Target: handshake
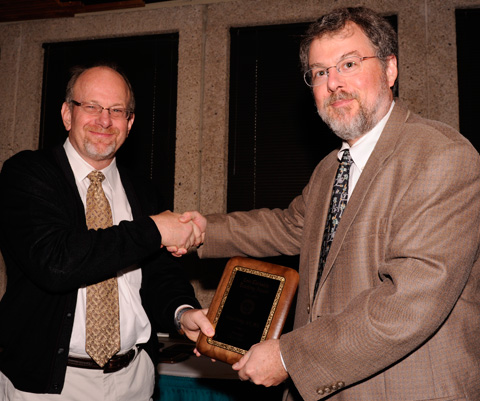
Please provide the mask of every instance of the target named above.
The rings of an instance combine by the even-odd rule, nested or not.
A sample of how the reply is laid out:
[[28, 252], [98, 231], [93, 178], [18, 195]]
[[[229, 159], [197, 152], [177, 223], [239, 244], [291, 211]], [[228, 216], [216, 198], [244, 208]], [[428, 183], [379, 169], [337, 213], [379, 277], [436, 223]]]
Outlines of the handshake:
[[203, 243], [204, 239], [207, 222], [206, 218], [196, 211], [186, 212], [182, 214], [174, 213], [170, 211], [166, 211], [156, 215], [150, 216], [155, 223], [162, 237], [162, 247], [166, 247], [174, 256], [179, 257], [185, 254], [192, 247], [196, 247]]

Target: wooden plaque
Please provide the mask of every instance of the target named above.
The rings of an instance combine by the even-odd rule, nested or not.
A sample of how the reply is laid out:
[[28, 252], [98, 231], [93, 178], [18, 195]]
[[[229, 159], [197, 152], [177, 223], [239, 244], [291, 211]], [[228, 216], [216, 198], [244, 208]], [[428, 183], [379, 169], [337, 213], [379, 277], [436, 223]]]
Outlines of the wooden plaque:
[[234, 257], [228, 261], [209, 309], [207, 316], [212, 323], [216, 332], [214, 336], [210, 337], [200, 334], [196, 346], [201, 353], [212, 358], [232, 364], [236, 362], [255, 344], [268, 339], [279, 339], [298, 286], [298, 273], [295, 269], [243, 257]]

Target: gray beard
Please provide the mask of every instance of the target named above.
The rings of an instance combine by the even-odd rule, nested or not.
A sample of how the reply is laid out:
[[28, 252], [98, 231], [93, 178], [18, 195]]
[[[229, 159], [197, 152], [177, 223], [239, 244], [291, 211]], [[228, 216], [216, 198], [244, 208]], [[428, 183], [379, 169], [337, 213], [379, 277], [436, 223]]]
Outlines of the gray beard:
[[103, 152], [98, 152], [94, 144], [91, 143], [87, 141], [85, 141], [84, 145], [87, 153], [92, 159], [98, 161], [107, 159], [111, 157], [115, 154], [115, 143], [110, 144]]
[[383, 117], [378, 111], [384, 106], [384, 102], [390, 98], [390, 90], [385, 73], [382, 78], [381, 91], [378, 95], [374, 104], [370, 109], [365, 105], [361, 101], [356, 93], [350, 94], [344, 91], [334, 94], [324, 102], [324, 110], [327, 110], [329, 105], [337, 100], [348, 99], [356, 99], [359, 104], [359, 110], [357, 115], [353, 117], [350, 122], [344, 121], [345, 113], [340, 110], [333, 116], [324, 111], [323, 112], [317, 111], [322, 119], [338, 137], [345, 141], [351, 141], [359, 138], [367, 133], [374, 128]]
[[327, 124], [336, 135], [345, 141], [349, 141], [357, 139], [373, 129], [378, 122], [377, 113], [380, 107], [380, 97], [379, 97], [372, 110], [369, 110], [363, 105], [355, 94], [348, 94], [344, 92], [341, 92], [333, 96], [325, 102], [325, 106], [332, 102], [342, 99], [352, 98], [357, 100], [359, 103], [359, 109], [357, 115], [354, 116], [351, 121], [347, 122], [342, 119], [346, 115], [341, 111], [337, 111], [335, 116], [329, 115], [328, 113], [319, 111], [318, 112], [323, 121]]

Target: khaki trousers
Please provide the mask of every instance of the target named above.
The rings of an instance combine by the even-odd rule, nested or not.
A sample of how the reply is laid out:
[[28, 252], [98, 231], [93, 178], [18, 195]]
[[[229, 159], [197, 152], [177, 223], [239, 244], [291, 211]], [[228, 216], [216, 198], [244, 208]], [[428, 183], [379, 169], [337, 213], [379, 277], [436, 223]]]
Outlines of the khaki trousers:
[[151, 401], [154, 388], [154, 366], [148, 354], [142, 349], [128, 367], [114, 373], [104, 374], [101, 370], [97, 370], [67, 367], [64, 387], [61, 394], [36, 394], [19, 391], [15, 389], [9, 379], [0, 372], [0, 401], [106, 401]]

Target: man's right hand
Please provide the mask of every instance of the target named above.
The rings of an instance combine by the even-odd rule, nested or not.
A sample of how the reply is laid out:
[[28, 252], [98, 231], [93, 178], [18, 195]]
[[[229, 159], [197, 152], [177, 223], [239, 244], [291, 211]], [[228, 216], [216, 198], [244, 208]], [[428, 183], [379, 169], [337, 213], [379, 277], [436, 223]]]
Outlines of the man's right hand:
[[[162, 246], [164, 246], [176, 256], [180, 256], [186, 253], [188, 249], [194, 246], [199, 246], [203, 241], [204, 233], [192, 218], [184, 218], [185, 214], [181, 215], [170, 211], [166, 211], [156, 215], [150, 216], [155, 223], [162, 237]], [[206, 219], [204, 225], [206, 227]]]
[[[183, 213], [178, 220], [181, 224], [190, 225], [188, 224], [193, 224], [196, 228], [195, 232], [200, 235], [200, 242], [194, 244], [194, 246], [199, 246], [204, 241], [207, 222], [206, 218], [197, 211], [189, 211]], [[172, 253], [173, 256], [179, 257], [187, 253], [189, 247], [179, 247], [174, 245], [172, 246], [167, 246], [167, 250]]]

